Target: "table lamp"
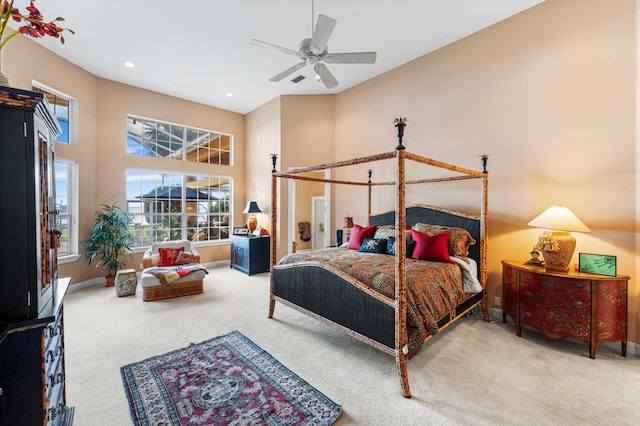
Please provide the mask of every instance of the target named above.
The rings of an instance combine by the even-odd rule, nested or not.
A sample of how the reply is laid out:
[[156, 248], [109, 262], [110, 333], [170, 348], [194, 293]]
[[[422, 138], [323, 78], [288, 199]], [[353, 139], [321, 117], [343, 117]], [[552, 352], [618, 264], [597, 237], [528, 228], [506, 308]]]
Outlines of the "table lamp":
[[575, 249], [576, 241], [570, 232], [592, 232], [589, 228], [566, 207], [553, 205], [527, 224], [530, 226], [539, 228], [548, 229], [539, 237], [537, 247], [543, 254], [546, 269], [567, 272], [569, 269], [569, 265]]
[[245, 214], [250, 214], [250, 215], [247, 221], [247, 226], [250, 232], [253, 233], [257, 226], [257, 219], [255, 215], [257, 213], [261, 213], [261, 209], [260, 209], [255, 201], [248, 202], [244, 211], [242, 212]]

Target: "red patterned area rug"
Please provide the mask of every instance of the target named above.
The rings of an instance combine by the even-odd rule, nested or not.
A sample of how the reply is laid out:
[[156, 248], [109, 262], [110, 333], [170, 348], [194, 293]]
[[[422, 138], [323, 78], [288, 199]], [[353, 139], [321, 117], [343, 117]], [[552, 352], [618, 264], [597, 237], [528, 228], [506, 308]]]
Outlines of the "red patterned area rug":
[[234, 331], [229, 334], [125, 366], [120, 369], [134, 425], [332, 425], [341, 413], [341, 406], [335, 403], [292, 372], [238, 331]]

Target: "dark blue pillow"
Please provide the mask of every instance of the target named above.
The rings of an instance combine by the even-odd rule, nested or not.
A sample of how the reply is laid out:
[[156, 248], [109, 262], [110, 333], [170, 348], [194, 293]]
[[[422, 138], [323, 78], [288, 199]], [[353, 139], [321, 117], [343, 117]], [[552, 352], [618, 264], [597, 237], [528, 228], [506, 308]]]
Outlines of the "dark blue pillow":
[[[406, 240], [406, 257], [411, 258], [416, 245], [416, 241], [414, 240]], [[386, 253], [391, 255], [395, 255], [395, 237], [390, 237], [388, 240], [386, 249]]]
[[378, 253], [382, 253], [382, 254], [386, 253], [387, 244], [387, 240], [383, 239], [365, 238], [358, 252]]

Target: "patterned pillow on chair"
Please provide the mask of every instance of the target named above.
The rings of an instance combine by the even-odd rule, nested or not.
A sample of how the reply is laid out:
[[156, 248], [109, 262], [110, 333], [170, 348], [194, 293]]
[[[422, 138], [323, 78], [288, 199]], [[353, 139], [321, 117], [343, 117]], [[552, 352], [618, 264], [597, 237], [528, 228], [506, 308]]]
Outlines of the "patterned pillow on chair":
[[178, 255], [177, 259], [175, 262], [176, 265], [181, 265], [185, 264], [194, 263], [194, 258], [192, 253], [187, 251], [181, 251]]

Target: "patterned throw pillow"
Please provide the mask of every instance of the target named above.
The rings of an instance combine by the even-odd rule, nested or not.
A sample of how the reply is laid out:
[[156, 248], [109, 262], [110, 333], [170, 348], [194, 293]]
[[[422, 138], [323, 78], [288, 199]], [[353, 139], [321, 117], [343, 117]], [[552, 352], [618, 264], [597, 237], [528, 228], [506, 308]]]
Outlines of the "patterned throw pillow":
[[160, 260], [158, 266], [172, 266], [176, 264], [176, 261], [180, 252], [184, 251], [184, 247], [177, 247], [173, 248], [157, 248], [160, 256]]
[[194, 263], [194, 258], [192, 253], [187, 251], [181, 251], [178, 255], [178, 256], [175, 262], [176, 265], [181, 265], [185, 264]]
[[[395, 237], [391, 237], [388, 239], [386, 253], [392, 255], [396, 255], [396, 241]], [[416, 241], [412, 239], [406, 239], [406, 257], [411, 258], [416, 245]]]
[[448, 243], [450, 235], [449, 233], [444, 233], [431, 236], [425, 234], [418, 231], [413, 230], [412, 233], [413, 238], [416, 242], [416, 246], [413, 252], [413, 259], [444, 262], [455, 263], [449, 259]]
[[474, 245], [476, 241], [467, 230], [460, 228], [447, 227], [443, 226], [418, 223], [413, 226], [413, 229], [431, 236], [448, 232], [450, 235], [448, 243], [448, 248], [450, 256], [455, 256], [465, 260], [467, 260], [468, 250], [469, 246]]
[[[380, 239], [388, 239], [392, 237], [396, 238], [395, 225], [384, 225], [382, 226], [378, 226], [376, 230], [373, 238]], [[406, 240], [411, 240], [411, 227], [407, 225], [406, 236]]]
[[359, 247], [359, 252], [376, 253], [382, 253], [382, 254], [386, 253], [387, 241], [386, 239], [381, 239], [365, 238], [360, 248]]
[[359, 250], [365, 238], [373, 238], [376, 228], [376, 224], [368, 227], [363, 227], [359, 225], [354, 225], [352, 232], [347, 245], [347, 249]]

